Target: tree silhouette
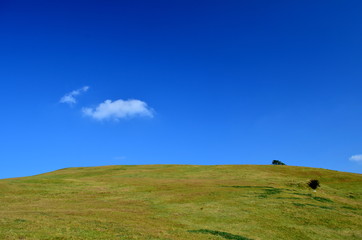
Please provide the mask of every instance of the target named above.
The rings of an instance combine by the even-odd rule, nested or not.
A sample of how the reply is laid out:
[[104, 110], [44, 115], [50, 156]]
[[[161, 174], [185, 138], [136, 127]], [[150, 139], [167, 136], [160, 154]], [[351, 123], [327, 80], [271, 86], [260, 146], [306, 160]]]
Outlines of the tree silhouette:
[[284, 163], [278, 160], [273, 160], [272, 163], [274, 165], [286, 165]]
[[317, 180], [311, 180], [308, 182], [308, 186], [314, 190], [315, 192], [317, 188], [320, 187], [319, 181]]

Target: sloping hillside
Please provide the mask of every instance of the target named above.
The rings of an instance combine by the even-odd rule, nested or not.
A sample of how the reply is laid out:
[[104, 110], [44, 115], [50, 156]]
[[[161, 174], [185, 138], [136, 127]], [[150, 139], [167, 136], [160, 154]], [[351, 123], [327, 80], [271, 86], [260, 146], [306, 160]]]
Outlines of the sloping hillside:
[[[214, 166], [174, 165], [146, 165], [144, 166], [114, 166], [83, 168], [70, 168], [30, 177], [0, 180], [0, 239], [188, 239], [266, 239], [322, 239], [362, 239], [362, 175], [321, 169], [286, 166], [226, 165]], [[311, 179], [319, 179], [321, 186], [316, 193], [306, 187], [306, 182]]]

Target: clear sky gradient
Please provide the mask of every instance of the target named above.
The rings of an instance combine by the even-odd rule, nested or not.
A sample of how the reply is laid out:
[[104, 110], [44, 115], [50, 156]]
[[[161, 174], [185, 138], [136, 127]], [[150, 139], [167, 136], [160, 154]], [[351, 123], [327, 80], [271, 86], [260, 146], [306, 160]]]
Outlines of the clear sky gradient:
[[270, 164], [275, 158], [289, 165], [316, 167], [362, 173], [362, 141], [362, 1], [241, 1], [194, 1], [139, 1], [135, 0], [123, 1], [0, 1], [0, 97], [1, 103], [0, 134], [0, 178], [26, 176], [68, 167], [126, 164]]

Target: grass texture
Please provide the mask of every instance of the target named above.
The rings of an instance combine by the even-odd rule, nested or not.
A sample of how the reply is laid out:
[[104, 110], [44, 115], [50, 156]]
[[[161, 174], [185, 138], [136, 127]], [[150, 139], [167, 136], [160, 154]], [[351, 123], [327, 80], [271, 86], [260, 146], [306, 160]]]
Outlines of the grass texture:
[[[172, 240], [183, 239], [187, 240], [200, 239], [273, 240], [344, 239], [362, 239], [362, 175], [321, 169], [287, 166], [239, 165], [198, 166], [194, 165], [140, 165], [138, 166], [113, 166], [63, 169], [35, 176], [0, 180], [0, 239], [20, 239], [24, 240], [59, 239], [108, 239]], [[308, 188], [307, 183], [310, 179], [318, 179], [321, 185], [316, 192]]]

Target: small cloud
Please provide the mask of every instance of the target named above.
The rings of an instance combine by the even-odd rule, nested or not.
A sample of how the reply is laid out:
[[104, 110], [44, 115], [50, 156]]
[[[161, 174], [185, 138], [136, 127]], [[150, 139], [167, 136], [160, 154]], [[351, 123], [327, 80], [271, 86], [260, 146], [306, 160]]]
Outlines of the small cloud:
[[69, 93], [64, 95], [60, 100], [60, 103], [66, 103], [71, 105], [76, 103], [77, 101], [75, 97], [79, 95], [84, 92], [88, 91], [89, 87], [90, 86], [85, 86], [81, 88], [73, 91]]
[[93, 108], [83, 108], [82, 110], [85, 115], [93, 118], [97, 120], [105, 120], [109, 119], [118, 120], [124, 118], [134, 117], [138, 116], [145, 117], [153, 117], [153, 110], [148, 107], [147, 103], [136, 99], [126, 100], [119, 99], [112, 102], [111, 100], [107, 100], [102, 103], [100, 103], [97, 107]]
[[362, 154], [357, 154], [359, 155], [354, 155], [349, 158], [350, 162], [351, 161], [362, 163]]
[[127, 158], [124, 156], [118, 156], [113, 158], [115, 159], [113, 160], [124, 160]]

